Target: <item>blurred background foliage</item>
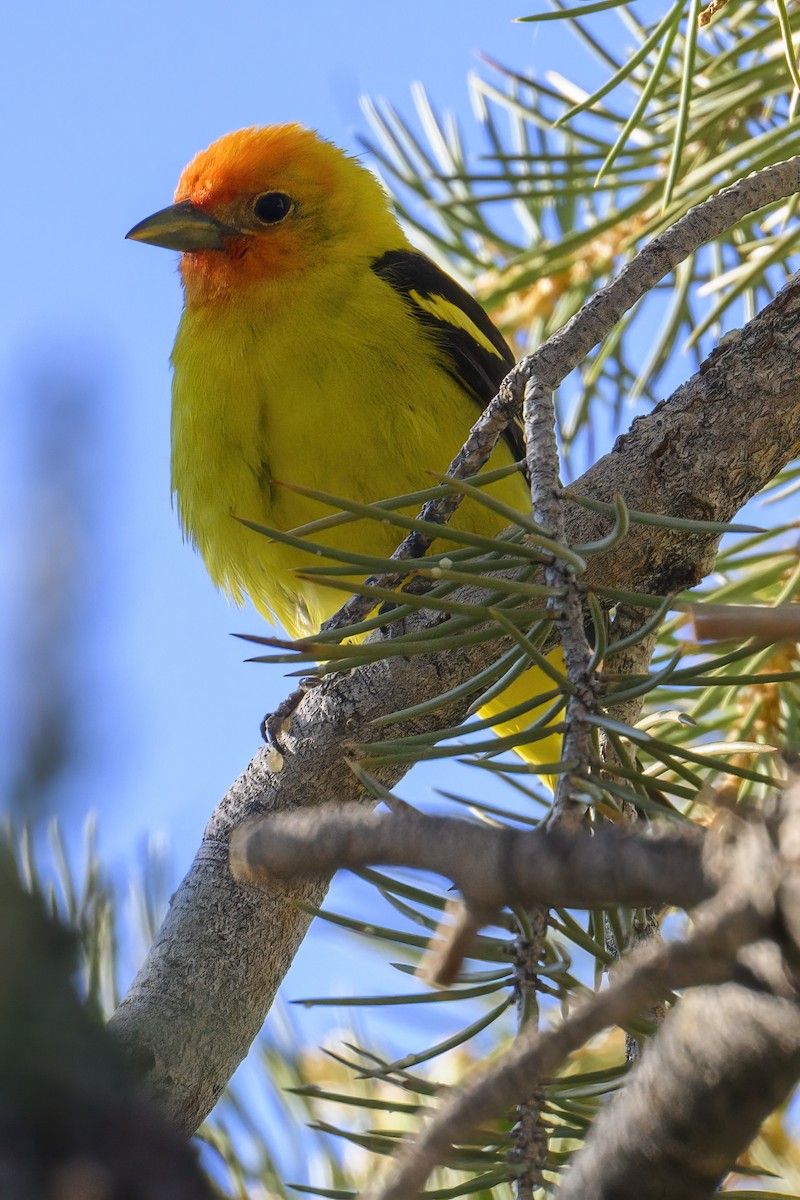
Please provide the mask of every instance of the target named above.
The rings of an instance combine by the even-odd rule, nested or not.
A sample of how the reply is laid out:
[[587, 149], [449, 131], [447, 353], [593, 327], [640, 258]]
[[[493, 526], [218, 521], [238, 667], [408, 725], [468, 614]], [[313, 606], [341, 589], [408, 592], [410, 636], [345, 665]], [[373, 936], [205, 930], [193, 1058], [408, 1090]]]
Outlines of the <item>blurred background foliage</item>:
[[[418, 243], [475, 291], [521, 354], [555, 331], [652, 236], [735, 178], [798, 153], [797, 9], [781, 0], [724, 0], [704, 10], [698, 0], [654, 5], [610, 0], [568, 5], [552, 0], [553, 7], [519, 15], [524, 22], [562, 20], [595, 63], [592, 87], [572, 77], [564, 64], [529, 75], [488, 60], [469, 88], [483, 137], [468, 144], [452, 116], [439, 114], [422, 86], [414, 90], [415, 112], [406, 116], [386, 102], [367, 101], [364, 145]], [[439, 882], [401, 872], [364, 871], [358, 889], [364, 905], [354, 917], [327, 911], [322, 918], [371, 946], [376, 978], [355, 978], [351, 995], [309, 997], [303, 1006], [342, 1005], [342, 1035], [322, 1051], [310, 1046], [295, 1014], [282, 1007], [255, 1045], [246, 1074], [235, 1082], [200, 1133], [203, 1161], [222, 1196], [254, 1198], [296, 1195], [352, 1196], [438, 1094], [512, 1037], [519, 1020], [556, 1018], [585, 987], [592, 987], [641, 924], [641, 914], [553, 912], [532, 990], [521, 985], [514, 961], [526, 914], [506, 913], [500, 927], [483, 932], [454, 987], [433, 993], [412, 975], [449, 898]], [[21, 591], [26, 631], [12, 662], [16, 733], [7, 832], [25, 882], [80, 936], [83, 954], [80, 989], [92, 1011], [107, 1016], [117, 1001], [120, 941], [149, 944], [166, 907], [171, 870], [162, 850], [152, 846], [126, 894], [100, 861], [91, 823], [81, 866], [70, 859], [55, 823], [45, 839], [42, 821], [81, 747], [92, 687], [75, 653], [72, 578], [84, 568], [70, 515], [82, 504], [89, 475], [75, 464], [92, 446], [69, 435], [74, 413], [91, 404], [91, 385], [76, 399], [62, 379], [32, 383], [48, 416], [31, 436], [31, 451], [48, 486], [35, 525], [47, 532]], [[693, 646], [674, 611], [663, 623], [649, 677], [632, 681], [646, 697], [635, 731], [605, 723], [618, 757], [615, 772], [598, 781], [597, 815], [618, 820], [626, 802], [669, 819], [713, 821], [713, 794], [758, 804], [777, 776], [774, 750], [797, 738], [800, 666], [797, 647]], [[761, 211], [686, 261], [630, 314], [558, 392], [558, 418], [567, 477], [581, 471], [631, 419], [688, 375], [725, 333], [760, 309], [797, 266], [797, 198]], [[793, 467], [744, 516], [764, 532], [726, 536], [715, 572], [700, 591], [709, 600], [772, 605], [797, 599], [800, 587], [796, 507], [800, 468]], [[623, 1080], [627, 1066], [622, 1030], [595, 1040], [543, 1089], [542, 1122], [549, 1136], [546, 1178], [555, 1181], [598, 1106]], [[532, 828], [549, 808], [550, 793], [515, 759], [465, 745], [463, 730], [438, 751], [467, 759], [475, 768], [470, 794], [441, 793], [440, 805], [488, 824]], [[459, 1148], [454, 1164], [431, 1180], [431, 1196], [509, 1197], [516, 1191], [512, 1114]], [[791, 1107], [773, 1117], [726, 1186], [800, 1191], [800, 1157]], [[430, 1013], [443, 1005], [458, 1014], [458, 1032], [432, 1038]], [[482, 799], [486, 771], [505, 784], [504, 803]], [[463, 561], [478, 573], [485, 560], [475, 554]], [[643, 1022], [627, 1032], [639, 1038], [650, 1032]]]

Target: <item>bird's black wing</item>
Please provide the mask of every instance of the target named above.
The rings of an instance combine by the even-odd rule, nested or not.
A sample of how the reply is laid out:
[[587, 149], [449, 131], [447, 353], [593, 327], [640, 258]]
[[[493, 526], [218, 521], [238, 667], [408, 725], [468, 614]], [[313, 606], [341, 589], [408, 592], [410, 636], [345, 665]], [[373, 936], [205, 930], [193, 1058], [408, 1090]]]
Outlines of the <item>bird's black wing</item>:
[[[373, 271], [403, 297], [410, 310], [443, 353], [446, 368], [483, 410], [497, 393], [501, 382], [515, 364], [513, 354], [502, 336], [478, 302], [462, 287], [422, 253], [401, 249], [387, 252], [371, 263]], [[516, 460], [525, 459], [524, 442], [520, 425], [512, 424], [505, 429], [504, 437]]]

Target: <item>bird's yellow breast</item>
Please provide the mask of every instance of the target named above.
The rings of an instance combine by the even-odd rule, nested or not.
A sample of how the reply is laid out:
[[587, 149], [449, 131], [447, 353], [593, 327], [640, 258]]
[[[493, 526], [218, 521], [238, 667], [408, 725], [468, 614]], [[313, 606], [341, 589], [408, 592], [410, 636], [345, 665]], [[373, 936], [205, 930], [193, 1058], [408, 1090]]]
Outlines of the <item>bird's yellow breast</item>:
[[[445, 368], [440, 354], [398, 294], [361, 260], [286, 286], [281, 295], [268, 286], [185, 309], [173, 355], [172, 481], [184, 530], [199, 549], [213, 580], [240, 602], [246, 593], [266, 616], [274, 616], [294, 637], [314, 630], [337, 608], [337, 593], [296, 577], [307, 556], [260, 536], [234, 520], [236, 516], [287, 530], [326, 514], [326, 508], [277, 485], [281, 482], [300, 484], [359, 501], [373, 501], [430, 485], [430, 471], [444, 471], [479, 413], [478, 405]], [[389, 555], [400, 539], [396, 529], [371, 521], [361, 521], [326, 532], [324, 541], [368, 553]], [[465, 527], [493, 533], [502, 523], [478, 505], [463, 505], [459, 521]], [[517, 475], [497, 488], [507, 502], [523, 509], [528, 504], [525, 483]]]

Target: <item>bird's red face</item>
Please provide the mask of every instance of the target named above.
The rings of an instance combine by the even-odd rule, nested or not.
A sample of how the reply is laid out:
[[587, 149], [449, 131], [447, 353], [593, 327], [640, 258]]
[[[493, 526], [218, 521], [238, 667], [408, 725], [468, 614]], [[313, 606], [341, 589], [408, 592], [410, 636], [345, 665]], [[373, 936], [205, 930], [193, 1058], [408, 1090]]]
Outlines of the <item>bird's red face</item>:
[[400, 234], [376, 179], [337, 148], [298, 124], [246, 129], [230, 133], [199, 153], [183, 171], [175, 195], [175, 204], [142, 221], [129, 232], [128, 238], [182, 251], [181, 268], [188, 304], [208, 302], [257, 282], [286, 281], [288, 276], [305, 275], [329, 261], [371, 251], [371, 243], [385, 247], [388, 229]]

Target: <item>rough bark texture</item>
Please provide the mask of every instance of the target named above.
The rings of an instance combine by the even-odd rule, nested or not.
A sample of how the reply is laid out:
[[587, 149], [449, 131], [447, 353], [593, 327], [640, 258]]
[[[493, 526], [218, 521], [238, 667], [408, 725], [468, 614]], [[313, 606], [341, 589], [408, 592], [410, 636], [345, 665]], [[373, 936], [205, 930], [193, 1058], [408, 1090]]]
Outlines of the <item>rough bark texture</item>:
[[[535, 1089], [603, 1028], [628, 1024], [633, 1015], [683, 988], [703, 988], [704, 1004], [689, 1004], [689, 1018], [682, 1020], [684, 999], [667, 1033], [657, 1032], [628, 1085], [604, 1108], [598, 1134], [594, 1124], [576, 1161], [583, 1162], [573, 1186], [571, 1170], [556, 1193], [558, 1198], [639, 1196], [686, 1200], [680, 1148], [687, 1145], [686, 1179], [690, 1188], [708, 1190], [745, 1147], [762, 1117], [785, 1095], [798, 1068], [797, 1042], [800, 1031], [796, 968], [799, 947], [791, 936], [785, 936], [796, 915], [796, 893], [785, 885], [797, 876], [797, 847], [800, 842], [800, 788], [796, 777], [768, 804], [767, 815], [733, 816], [705, 834], [705, 858], [716, 866], [717, 890], [695, 910], [685, 938], [646, 941], [623, 959], [605, 988], [586, 992], [555, 1025], [542, 1031], [529, 1024], [501, 1054], [468, 1073], [457, 1088], [446, 1090], [413, 1136], [403, 1140], [383, 1173], [370, 1178], [361, 1200], [407, 1200], [422, 1193], [432, 1169], [451, 1159], [456, 1148], [468, 1144], [475, 1132]], [[705, 1155], [704, 1123], [710, 1123], [709, 1154]], [[762, 1003], [767, 997], [781, 1001], [777, 1006]], [[648, 833], [628, 835], [647, 842]]]
[[[418, 702], [472, 676], [488, 661], [493, 649], [484, 645], [427, 660], [394, 658], [324, 684], [307, 694], [285, 739], [289, 750], [281, 774], [271, 774], [262, 749], [213, 814], [198, 854], [135, 981], [111, 1022], [180, 1128], [191, 1133], [210, 1110], [257, 1033], [310, 920], [291, 905], [298, 899], [318, 905], [327, 887], [325, 881], [277, 886], [269, 892], [234, 884], [228, 869], [228, 837], [233, 826], [254, 813], [363, 799], [363, 792], [345, 760], [347, 745], [393, 734], [370, 726], [373, 717]], [[631, 509], [726, 521], [800, 451], [800, 288], [792, 283], [742, 331], [727, 338], [696, 375], [650, 415], [640, 419], [575, 486], [576, 491], [607, 501], [619, 490]], [[712, 566], [717, 540], [709, 536], [678, 534], [652, 526], [637, 526], [614, 552], [590, 560], [589, 581], [623, 589], [667, 593], [698, 583]], [[568, 515], [568, 536], [575, 542], [591, 541], [608, 532], [609, 520], [575, 507]], [[454, 724], [464, 713], [452, 708], [424, 721], [403, 724], [402, 734]], [[385, 783], [395, 784], [405, 767], [380, 773]]]
[[735, 1153], [745, 1149], [766, 1117], [785, 1099], [800, 1073], [800, 1009], [795, 1001], [731, 983], [714, 989], [698, 989], [682, 997], [619, 1097], [598, 1115], [584, 1150], [576, 1156], [558, 1193], [558, 1200], [706, 1200], [729, 1170]]
[[277, 879], [318, 874], [340, 867], [358, 869], [368, 865], [399, 865], [437, 872], [452, 880], [468, 906], [494, 917], [505, 906], [548, 904], [552, 907], [605, 908], [616, 904], [635, 907], [661, 903], [689, 909], [714, 893], [718, 882], [704, 861], [705, 838], [700, 829], [687, 823], [662, 822], [649, 827], [647, 838], [634, 838], [629, 828], [608, 827], [575, 833], [542, 825], [535, 831], [488, 827], [455, 818], [430, 816], [408, 807], [393, 813], [370, 813], [351, 805], [251, 821], [237, 828], [231, 841], [231, 864], [236, 879], [270, 887]]

